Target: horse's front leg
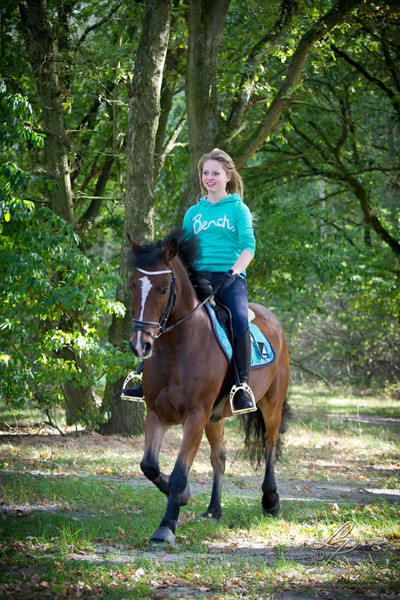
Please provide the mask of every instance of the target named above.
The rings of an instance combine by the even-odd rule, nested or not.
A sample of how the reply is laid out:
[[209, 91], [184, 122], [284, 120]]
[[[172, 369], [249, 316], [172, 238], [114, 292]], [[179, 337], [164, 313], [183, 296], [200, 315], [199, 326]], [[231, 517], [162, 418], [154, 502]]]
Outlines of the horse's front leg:
[[222, 512], [221, 503], [222, 481], [225, 470], [226, 452], [223, 438], [224, 426], [224, 419], [217, 422], [208, 422], [205, 428], [205, 432], [211, 448], [211, 462], [213, 470], [213, 481], [211, 499], [205, 515], [217, 519], [221, 517]]
[[141, 469], [146, 477], [162, 492], [168, 496], [169, 494], [169, 477], [160, 471], [159, 460], [159, 456], [162, 442], [165, 434], [169, 427], [160, 421], [157, 415], [149, 409], [146, 416], [145, 431], [144, 453], [140, 465]]
[[[159, 460], [159, 456], [162, 442], [165, 434], [169, 427], [159, 420], [158, 416], [154, 412], [149, 410], [146, 416], [144, 454], [140, 466], [143, 473], [161, 492], [168, 496], [170, 495], [170, 477], [160, 471]], [[182, 506], [186, 505], [190, 498], [190, 489], [188, 484], [181, 496], [180, 502]]]
[[175, 534], [178, 524], [180, 506], [184, 504], [188, 493], [190, 494], [188, 479], [189, 472], [201, 441], [206, 420], [203, 414], [193, 413], [184, 422], [182, 444], [173, 470], [169, 478], [169, 494], [166, 512], [161, 522], [159, 527], [151, 537], [151, 541], [155, 543], [161, 543], [165, 542], [174, 543], [175, 539]]

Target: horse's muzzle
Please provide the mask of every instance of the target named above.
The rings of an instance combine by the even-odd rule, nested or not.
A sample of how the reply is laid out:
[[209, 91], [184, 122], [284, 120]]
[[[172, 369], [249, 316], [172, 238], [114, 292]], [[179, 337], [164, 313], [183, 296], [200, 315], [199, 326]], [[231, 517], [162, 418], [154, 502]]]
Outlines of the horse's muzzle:
[[147, 340], [139, 341], [135, 345], [131, 338], [129, 341], [129, 347], [132, 353], [137, 357], [143, 359], [150, 358], [152, 351], [152, 342]]

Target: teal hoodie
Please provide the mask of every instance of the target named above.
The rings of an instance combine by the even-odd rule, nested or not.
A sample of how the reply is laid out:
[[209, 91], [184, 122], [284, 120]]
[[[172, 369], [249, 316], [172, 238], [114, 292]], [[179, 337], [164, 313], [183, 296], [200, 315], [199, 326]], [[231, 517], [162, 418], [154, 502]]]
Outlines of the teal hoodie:
[[205, 198], [201, 198], [199, 202], [188, 209], [183, 221], [183, 228], [189, 237], [195, 235], [199, 241], [200, 257], [197, 265], [198, 269], [212, 272], [227, 271], [232, 267], [243, 250], [249, 250], [254, 257], [255, 241], [252, 223], [252, 216], [249, 209], [238, 194], [233, 194], [215, 203], [211, 203]]

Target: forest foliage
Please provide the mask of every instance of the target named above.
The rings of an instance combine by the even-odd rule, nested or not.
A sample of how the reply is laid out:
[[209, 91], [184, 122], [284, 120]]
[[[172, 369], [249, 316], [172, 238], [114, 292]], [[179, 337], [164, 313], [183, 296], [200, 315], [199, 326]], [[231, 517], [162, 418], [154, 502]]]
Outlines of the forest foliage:
[[[6, 1], [1, 5], [0, 102], [0, 200], [1, 254], [0, 359], [1, 399], [20, 406], [31, 400], [49, 414], [55, 405], [65, 406], [69, 420], [98, 425], [108, 419], [110, 405], [102, 401], [106, 383], [116, 387], [134, 363], [127, 346], [125, 270], [127, 229], [139, 240], [162, 236], [180, 222], [185, 209], [197, 197], [195, 163], [210, 144], [224, 147], [235, 159], [245, 182], [245, 200], [254, 214], [258, 253], [247, 274], [251, 299], [264, 303], [280, 317], [289, 340], [293, 378], [318, 377], [328, 383], [378, 389], [395, 396], [400, 394], [400, 265], [400, 77], [399, 10], [395, 2], [308, 1], [216, 0], [150, 0], [146, 2], [57, 0]], [[201, 53], [195, 44], [204, 41]]]

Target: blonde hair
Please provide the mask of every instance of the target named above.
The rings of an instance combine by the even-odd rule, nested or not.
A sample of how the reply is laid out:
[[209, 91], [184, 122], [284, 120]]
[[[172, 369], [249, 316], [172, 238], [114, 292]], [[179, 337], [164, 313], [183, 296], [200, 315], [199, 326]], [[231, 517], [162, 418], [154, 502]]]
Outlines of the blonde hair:
[[229, 194], [238, 193], [243, 200], [244, 187], [242, 178], [236, 169], [234, 162], [230, 155], [218, 148], [214, 148], [211, 152], [204, 154], [200, 159], [198, 163], [198, 170], [201, 189], [205, 194], [207, 192], [202, 183], [202, 175], [204, 163], [209, 160], [215, 160], [220, 162], [228, 175], [230, 175], [230, 179], [227, 184], [226, 189]]

